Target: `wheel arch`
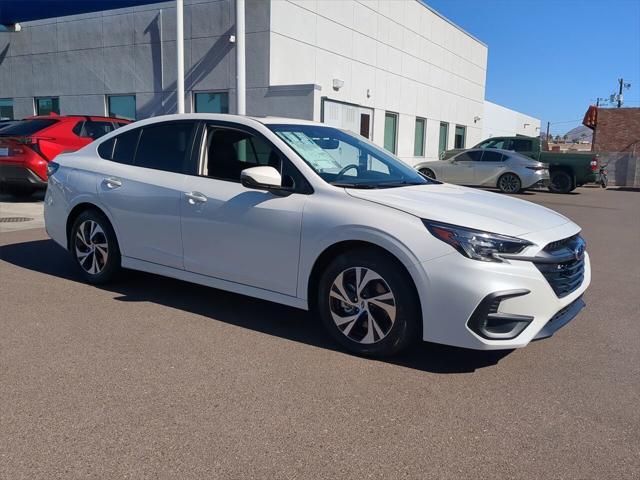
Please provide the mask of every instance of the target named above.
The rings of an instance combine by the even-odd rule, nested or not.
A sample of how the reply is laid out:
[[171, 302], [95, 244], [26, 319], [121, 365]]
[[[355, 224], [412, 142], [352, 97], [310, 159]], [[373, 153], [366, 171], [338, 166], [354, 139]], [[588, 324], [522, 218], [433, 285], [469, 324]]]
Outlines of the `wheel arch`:
[[[84, 201], [75, 205], [70, 211], [67, 217], [65, 229], [67, 249], [71, 251], [71, 230], [75, 221], [83, 212], [91, 210], [97, 211], [106, 217], [115, 233], [114, 225], [110, 217], [106, 212], [106, 211], [94, 203]], [[116, 237], [117, 239], [117, 232]]]
[[324, 249], [316, 259], [311, 269], [306, 286], [306, 290], [308, 306], [311, 311], [316, 311], [317, 295], [314, 294], [317, 290], [322, 273], [334, 258], [348, 251], [355, 250], [368, 250], [375, 251], [394, 261], [403, 271], [409, 278], [414, 292], [420, 314], [420, 321], [418, 322], [420, 330], [420, 338], [422, 338], [422, 328], [423, 324], [422, 311], [422, 297], [415, 280], [413, 269], [408, 267], [403, 260], [386, 248], [371, 242], [364, 240], [342, 240], [331, 245]]

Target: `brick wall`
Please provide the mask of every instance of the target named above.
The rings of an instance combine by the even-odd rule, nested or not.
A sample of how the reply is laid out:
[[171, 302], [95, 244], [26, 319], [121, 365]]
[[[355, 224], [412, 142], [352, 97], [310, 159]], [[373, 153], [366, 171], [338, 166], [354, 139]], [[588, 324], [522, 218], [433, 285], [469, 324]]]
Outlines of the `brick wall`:
[[597, 115], [597, 124], [595, 132], [595, 140], [593, 144], [593, 151], [602, 152], [629, 152], [633, 153], [640, 152], [640, 108], [599, 108]]

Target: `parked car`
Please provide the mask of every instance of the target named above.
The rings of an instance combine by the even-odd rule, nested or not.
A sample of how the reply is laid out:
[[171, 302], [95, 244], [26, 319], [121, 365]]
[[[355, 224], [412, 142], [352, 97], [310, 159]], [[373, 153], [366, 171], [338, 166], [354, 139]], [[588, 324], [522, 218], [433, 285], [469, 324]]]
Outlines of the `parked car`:
[[60, 116], [54, 114], [47, 116], [30, 117], [13, 123], [0, 130], [0, 190], [16, 196], [28, 196], [37, 190], [46, 188], [47, 182], [46, 169], [49, 162], [62, 152], [75, 151], [107, 133], [130, 122], [124, 119], [92, 116]]
[[551, 335], [584, 307], [581, 297], [590, 282], [590, 263], [578, 226], [562, 215], [523, 200], [428, 179], [392, 155], [362, 137], [326, 125], [298, 120], [207, 114], [184, 114], [152, 118], [128, 125], [71, 154], [63, 154], [49, 164], [49, 185], [44, 202], [46, 229], [51, 238], [70, 252], [86, 282], [100, 284], [113, 280], [121, 267], [154, 273], [313, 311], [338, 343], [350, 351], [366, 355], [389, 355], [401, 350], [417, 339], [476, 349], [513, 349]]
[[414, 168], [428, 177], [446, 182], [464, 185], [479, 186], [498, 188], [505, 193], [517, 193], [529, 188], [534, 188], [548, 185], [549, 179], [549, 173], [547, 165], [512, 151], [487, 149], [471, 149], [459, 153], [445, 160], [428, 161], [417, 164]]
[[[549, 191], [557, 193], [568, 193], [585, 184], [596, 182], [596, 175], [599, 169], [599, 162], [596, 154], [589, 152], [558, 152], [548, 151], [538, 137], [514, 136], [516, 137], [493, 137], [482, 141], [471, 149], [497, 149], [514, 151], [548, 165], [550, 176]], [[465, 149], [453, 149], [443, 152], [442, 159], [447, 159], [459, 153]]]
[[0, 119], [0, 130], [9, 126], [16, 123], [17, 121], [18, 120]]

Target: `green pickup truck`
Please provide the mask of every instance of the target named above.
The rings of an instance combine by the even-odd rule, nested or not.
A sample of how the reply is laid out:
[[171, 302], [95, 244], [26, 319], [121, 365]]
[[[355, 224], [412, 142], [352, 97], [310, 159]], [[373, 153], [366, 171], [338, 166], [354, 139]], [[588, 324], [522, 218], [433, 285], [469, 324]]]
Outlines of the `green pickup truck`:
[[[516, 136], [514, 137], [493, 137], [483, 141], [472, 148], [494, 148], [515, 151], [549, 165], [550, 181], [549, 190], [556, 193], [567, 193], [584, 184], [595, 182], [598, 169], [598, 160], [596, 155], [590, 152], [570, 153], [554, 152], [544, 149], [539, 137]], [[442, 152], [441, 156], [444, 160], [456, 154], [465, 149], [453, 149]]]

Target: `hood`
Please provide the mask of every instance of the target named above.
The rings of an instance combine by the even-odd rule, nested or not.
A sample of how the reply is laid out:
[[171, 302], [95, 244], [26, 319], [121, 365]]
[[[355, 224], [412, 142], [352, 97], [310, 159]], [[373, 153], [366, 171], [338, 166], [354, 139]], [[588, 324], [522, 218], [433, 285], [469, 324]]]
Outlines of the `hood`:
[[500, 234], [516, 236], [557, 227], [571, 221], [562, 215], [550, 209], [522, 200], [495, 193], [449, 184], [431, 184], [395, 188], [366, 190], [360, 189], [346, 189], [347, 193], [353, 197], [391, 207], [422, 218]]

